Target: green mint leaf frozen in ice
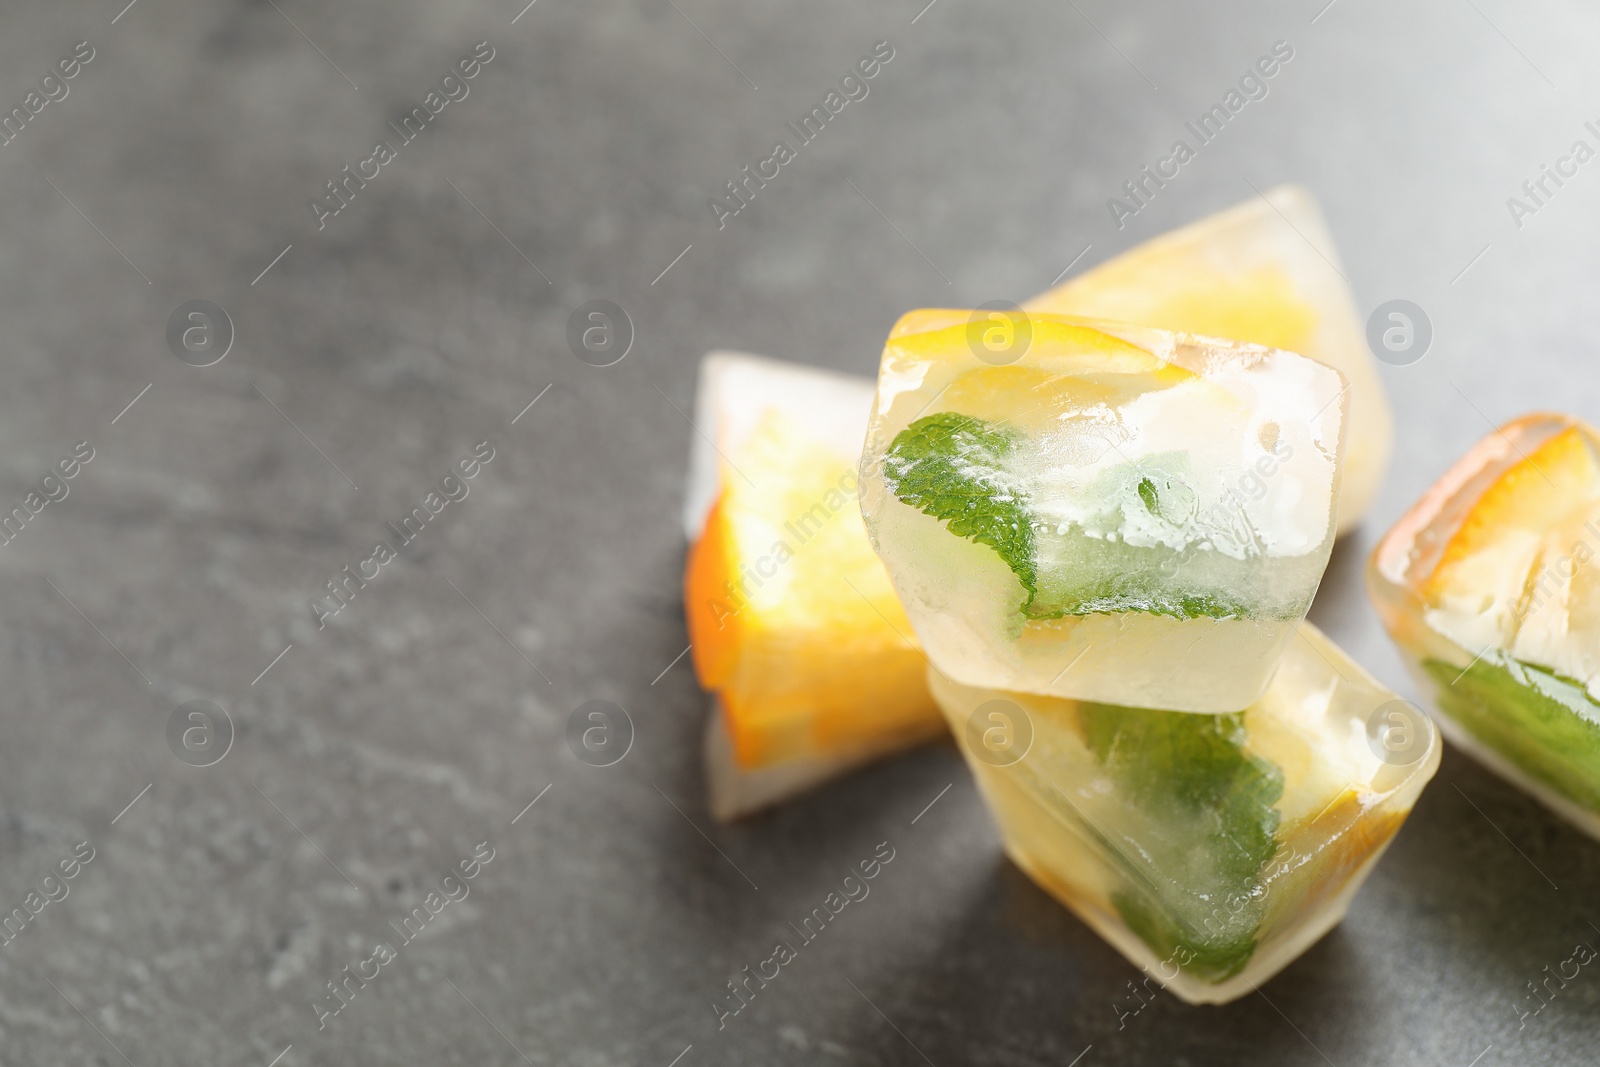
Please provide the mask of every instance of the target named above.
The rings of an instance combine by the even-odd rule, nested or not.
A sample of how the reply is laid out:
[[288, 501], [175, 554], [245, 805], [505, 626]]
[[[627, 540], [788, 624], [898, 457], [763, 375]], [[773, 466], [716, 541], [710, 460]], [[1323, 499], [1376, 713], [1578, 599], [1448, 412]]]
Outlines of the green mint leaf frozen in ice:
[[1600, 710], [1581, 685], [1548, 671], [1507, 657], [1491, 655], [1477, 659], [1463, 672], [1459, 666], [1437, 659], [1424, 660], [1423, 667], [1438, 683], [1437, 698], [1440, 710], [1449, 715], [1460, 727], [1534, 779], [1589, 809], [1600, 809]]
[[945, 523], [951, 533], [992, 548], [1020, 580], [1028, 595], [1023, 608], [1031, 604], [1037, 590], [1033, 529], [1026, 497], [1012, 485], [1004, 464], [1021, 443], [1020, 433], [975, 417], [952, 412], [943, 412], [917, 419], [898, 434], [885, 455], [884, 470], [889, 487], [901, 501]]
[[[1018, 473], [1043, 460], [1027, 453], [1039, 446], [1014, 428], [957, 412], [941, 412], [915, 420], [895, 437], [882, 461], [886, 484], [899, 500], [944, 523], [951, 534], [992, 548], [1020, 581], [1025, 594], [1018, 609], [1028, 621], [1125, 612], [1142, 612], [1181, 618], [1252, 618], [1260, 608], [1249, 577], [1230, 582], [1207, 576], [1206, 566], [1187, 567], [1185, 553], [1162, 544], [1129, 544], [1125, 537], [1089, 533], [1073, 524], [1056, 530], [1039, 524], [1036, 506]], [[1179, 521], [1193, 492], [1181, 479], [1123, 469], [1115, 473], [1118, 507], [1130, 488], [1150, 514], [1165, 522]], [[1203, 549], [1200, 560], [1215, 554]]]
[[1177, 952], [1189, 973], [1218, 982], [1241, 971], [1256, 949], [1256, 931], [1264, 914], [1261, 874], [1278, 849], [1276, 835], [1281, 816], [1275, 806], [1284, 793], [1282, 769], [1247, 750], [1244, 712], [1218, 716], [1085, 703], [1078, 711], [1085, 742], [1114, 781], [1119, 800], [1137, 811], [1147, 826], [1137, 841], [1112, 842], [1128, 870], [1126, 884], [1113, 898], [1125, 922], [1163, 959]]
[[1208, 931], [1197, 934], [1186, 929], [1156, 907], [1142, 894], [1119, 890], [1112, 895], [1113, 904], [1129, 928], [1165, 961], [1169, 961], [1191, 975], [1213, 982], [1220, 982], [1241, 972], [1251, 959], [1258, 943], [1253, 927], [1214, 935]]
[[1146, 509], [1153, 515], [1160, 515], [1159, 500], [1155, 484], [1150, 478], [1145, 477], [1138, 483], [1137, 492]]

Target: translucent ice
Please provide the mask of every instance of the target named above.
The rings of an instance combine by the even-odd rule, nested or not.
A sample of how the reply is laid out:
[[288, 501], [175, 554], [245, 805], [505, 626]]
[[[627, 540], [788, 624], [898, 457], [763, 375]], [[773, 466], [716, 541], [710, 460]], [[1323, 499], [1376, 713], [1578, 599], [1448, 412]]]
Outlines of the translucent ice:
[[1285, 966], [1342, 919], [1349, 902], [1439, 765], [1441, 745], [1428, 717], [1404, 705], [1309, 624], [1302, 623], [1264, 697], [1242, 712], [1215, 716], [1116, 706], [963, 686], [930, 669], [930, 684], [999, 824], [1008, 854], [1034, 881], [1071, 909], [1155, 981], [1190, 1003], [1223, 1003], [1248, 993]]
[[[1332, 543], [1346, 390], [1338, 372], [1301, 356], [1253, 345], [1037, 313], [997, 328], [980, 312], [933, 310], [910, 313], [895, 326], [882, 357], [877, 398], [862, 460], [861, 502], [869, 531], [927, 654], [947, 676], [965, 684], [1194, 712], [1238, 711], [1259, 697], [1321, 577]], [[1028, 335], [1001, 348], [1000, 363], [985, 331], [1008, 326]]]
[[702, 365], [685, 524], [691, 540], [683, 588], [694, 667], [703, 686], [718, 693], [718, 711], [707, 726], [706, 754], [713, 813], [728, 819], [771, 804], [865, 761], [943, 732], [942, 722], [926, 688], [924, 659], [882, 566], [867, 540], [856, 497], [856, 470], [872, 397], [871, 380], [750, 356], [713, 352]]
[[1377, 546], [1368, 569], [1368, 591], [1421, 686], [1432, 694], [1448, 738], [1593, 836], [1600, 838], [1600, 437], [1592, 427], [1564, 415], [1532, 415], [1513, 421], [1482, 440], [1437, 481]]
[[1151, 240], [1027, 302], [1028, 310], [1131, 322], [1163, 329], [1236, 339], [1296, 352], [1338, 369], [1350, 383], [1349, 423], [1338, 507], [1338, 528], [1341, 534], [1357, 524], [1375, 495], [1388, 462], [1393, 434], [1390, 409], [1348, 285], [1338, 266], [1338, 254], [1314, 197], [1299, 186], [1280, 186], [1238, 205]]

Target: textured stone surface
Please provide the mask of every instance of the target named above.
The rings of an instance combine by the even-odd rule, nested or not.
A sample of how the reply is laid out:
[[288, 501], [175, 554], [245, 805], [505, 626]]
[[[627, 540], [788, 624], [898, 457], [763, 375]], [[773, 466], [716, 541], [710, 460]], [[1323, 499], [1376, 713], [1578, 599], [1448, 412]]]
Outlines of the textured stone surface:
[[[269, 1064], [354, 1063], [660, 1065], [776, 1064], [1406, 1064], [1593, 1062], [1600, 980], [1585, 971], [1518, 1032], [1526, 985], [1590, 938], [1600, 848], [1454, 753], [1343, 925], [1258, 995], [1223, 1009], [1189, 1009], [1165, 996], [1125, 1019], [1131, 967], [1011, 868], [953, 750], [939, 745], [865, 772], [774, 815], [728, 830], [708, 824], [697, 757], [702, 698], [682, 651], [679, 506], [695, 360], [710, 347], [737, 348], [868, 373], [891, 322], [907, 307], [1029, 297], [1084, 251], [1079, 267], [1283, 180], [1305, 181], [1323, 201], [1363, 309], [1403, 296], [1428, 309], [1437, 340], [1420, 364], [1384, 370], [1399, 419], [1395, 465], [1368, 527], [1339, 548], [1312, 618], [1379, 675], [1410, 692], [1360, 590], [1360, 565], [1377, 532], [1491, 423], [1541, 405], [1597, 414], [1592, 345], [1598, 177], [1584, 168], [1518, 231], [1504, 200], [1581, 136], [1598, 16], [1580, 3], [1338, 4], [1127, 5], [1019, 0], [751, 5], [724, 0], [539, 0], [516, 21], [520, 0], [215, 3], [29, 0], [0, 14], [0, 104], [16, 107], [56, 59], [87, 38], [97, 55], [0, 155], [1, 499], [9, 508], [81, 439], [96, 459], [0, 553], [0, 906], [16, 908], [82, 840], [93, 859], [0, 954], [0, 1064]], [[1281, 38], [1296, 57], [1125, 229], [1113, 226], [1104, 203]], [[485, 438], [498, 450], [471, 488], [320, 633], [305, 604]], [[497, 50], [487, 69], [320, 233], [305, 203], [484, 38]], [[879, 76], [720, 233], [706, 203], [883, 38], [896, 52]], [[710, 1004], [884, 840], [897, 857], [835, 924], [719, 1032]], [[485, 839], [496, 858], [323, 1032], [310, 1004]], [[227, 359], [203, 370], [177, 361], [163, 339], [172, 308], [198, 297], [226, 307], [239, 335]], [[626, 706], [638, 734], [625, 760], [604, 770], [578, 763], [564, 743], [567, 716], [591, 698]], [[567, 315], [597, 297], [626, 307], [639, 335], [626, 360], [594, 369], [566, 350]], [[207, 769], [183, 765], [164, 740], [169, 715], [194, 698], [220, 703], [238, 730], [229, 755]]]

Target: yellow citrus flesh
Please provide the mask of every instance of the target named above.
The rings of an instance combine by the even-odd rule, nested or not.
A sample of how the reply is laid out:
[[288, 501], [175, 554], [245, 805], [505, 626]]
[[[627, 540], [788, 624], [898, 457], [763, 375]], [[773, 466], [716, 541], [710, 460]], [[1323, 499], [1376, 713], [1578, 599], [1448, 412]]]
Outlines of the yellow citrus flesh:
[[1529, 455], [1512, 464], [1479, 496], [1445, 547], [1432, 574], [1422, 584], [1420, 593], [1433, 606], [1469, 614], [1485, 614], [1498, 605], [1514, 605], [1522, 599], [1525, 585], [1551, 530], [1561, 526], [1566, 517], [1583, 509], [1600, 494], [1600, 464], [1582, 428], [1572, 425], [1551, 437]]
[[1600, 500], [1591, 499], [1577, 507], [1547, 533], [1523, 584], [1521, 601], [1516, 605], [1517, 630], [1507, 650], [1520, 660], [1542, 666], [1583, 684], [1594, 695], [1600, 681], [1600, 557]]
[[[1585, 651], [1589, 660], [1600, 660], [1600, 552], [1596, 551], [1600, 538], [1600, 502], [1591, 501], [1588, 507], [1577, 514], [1574, 521], [1562, 534], [1559, 546], [1560, 555], [1550, 561], [1549, 566], [1559, 577], [1565, 570], [1570, 572], [1566, 611], [1568, 632]], [[1600, 661], [1591, 670], [1573, 673], [1574, 677], [1590, 679], [1600, 672]]]
[[[932, 399], [937, 410], [957, 411], [1037, 435], [1048, 432], [1077, 417], [1107, 414], [1143, 394], [1202, 379], [1187, 369], [1164, 360], [1126, 340], [1060, 316], [1032, 314], [1023, 328], [1031, 333], [1025, 349], [1018, 352], [1018, 362], [963, 371]], [[992, 325], [969, 325], [970, 314], [937, 309], [906, 314], [889, 341], [898, 358], [970, 367], [985, 329], [1010, 330], [1015, 326], [998, 313]], [[1005, 336], [1005, 344], [1016, 343], [1015, 333]]]
[[861, 521], [853, 465], [836, 451], [813, 440], [791, 420], [775, 410], [764, 416], [722, 478], [723, 490], [689, 556], [685, 577], [685, 606], [696, 669], [703, 686], [720, 692], [738, 764], [751, 769], [807, 757], [849, 756], [890, 750], [940, 731], [943, 723], [926, 687], [926, 661]]
[[1350, 381], [1349, 422], [1340, 488], [1339, 529], [1342, 534], [1355, 526], [1376, 495], [1392, 444], [1392, 419], [1373, 357], [1366, 347], [1353, 298], [1340, 274], [1330, 236], [1311, 195], [1302, 189], [1281, 188], [1142, 244], [1026, 302], [1028, 310], [1139, 324], [1176, 332], [1228, 338], [1296, 352], [1338, 369]]
[[1316, 816], [1284, 828], [1281, 834], [1288, 857], [1284, 865], [1292, 870], [1305, 864], [1311, 881], [1300, 907], [1313, 908], [1334, 897], [1376, 852], [1386, 846], [1404, 822], [1408, 811], [1368, 812], [1370, 797], [1351, 789], [1346, 789]]
[[[1165, 330], [1228, 338], [1304, 354], [1313, 349], [1320, 318], [1281, 269], [1262, 267], [1239, 276], [1200, 273], [1191, 259], [1162, 261], [1150, 256], [1102, 277], [1098, 271], [1084, 277], [1076, 288], [1064, 287], [1060, 298], [1068, 303], [1060, 309], [1069, 312], [1081, 307], [1094, 308], [1096, 314]], [[1041, 310], [1055, 310], [1047, 293], [1036, 302]]]
[[[1026, 317], [1027, 345], [1018, 355], [1025, 355], [1027, 363], [1060, 374], [1155, 374], [1168, 368], [1168, 363], [1128, 341], [1071, 318], [1051, 314], [1031, 313]], [[898, 354], [917, 360], [969, 363], [974, 353], [974, 340], [981, 348], [985, 325], [972, 326], [969, 319], [977, 313], [947, 309], [923, 309], [902, 315], [890, 336], [888, 346]], [[1003, 329], [1006, 325], [996, 318], [992, 325]]]

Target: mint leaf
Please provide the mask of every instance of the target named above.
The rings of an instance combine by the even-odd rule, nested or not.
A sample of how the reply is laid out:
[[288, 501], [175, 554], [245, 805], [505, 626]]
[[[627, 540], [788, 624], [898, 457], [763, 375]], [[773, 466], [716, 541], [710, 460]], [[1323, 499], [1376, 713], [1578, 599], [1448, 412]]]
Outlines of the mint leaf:
[[1112, 899], [1127, 925], [1164, 959], [1177, 955], [1187, 972], [1215, 982], [1240, 973], [1258, 944], [1256, 932], [1265, 914], [1260, 875], [1278, 849], [1276, 834], [1281, 817], [1275, 806], [1284, 792], [1282, 769], [1247, 750], [1243, 712], [1216, 716], [1085, 703], [1077, 711], [1085, 742], [1116, 784], [1115, 798], [1129, 809], [1111, 855], [1124, 866], [1128, 882]]
[[1251, 580], [1244, 566], [1233, 567], [1231, 584], [1214, 576], [1203, 582], [1192, 581], [1191, 574], [1207, 574], [1205, 564], [1187, 572], [1188, 558], [1183, 552], [1162, 545], [1140, 546], [1121, 540], [1085, 536], [1072, 531], [1057, 537], [1041, 536], [1038, 555], [1041, 560], [1037, 594], [1027, 613], [1033, 619], [1129, 611], [1171, 616], [1179, 619], [1253, 617], [1258, 611], [1259, 600], [1249, 598]]
[[[1104, 613], [1141, 612], [1179, 618], [1250, 618], [1256, 616], [1260, 600], [1250, 596], [1254, 580], [1246, 566], [1235, 582], [1197, 568], [1199, 582], [1181, 574], [1186, 557], [1169, 547], [1128, 544], [1125, 539], [1088, 535], [1078, 528], [1038, 529], [1032, 501], [1017, 476], [1019, 452], [1036, 446], [1015, 429], [956, 412], [941, 412], [914, 421], [895, 437], [883, 460], [885, 482], [899, 500], [945, 523], [952, 534], [992, 548], [1022, 583], [1025, 594], [1018, 611], [1029, 621]], [[1139, 476], [1132, 487], [1147, 511], [1161, 518], [1163, 507], [1182, 518], [1186, 499], [1194, 494], [1180, 479]], [[1119, 506], [1128, 481], [1117, 486]]]
[[1149, 514], [1160, 516], [1158, 493], [1154, 482], [1146, 476], [1138, 483], [1137, 491]]
[[[1189, 974], [1214, 983], [1220, 982], [1241, 972], [1248, 963], [1258, 944], [1253, 932], [1237, 932], [1218, 935], [1194, 936], [1174, 922], [1165, 912], [1155, 909], [1144, 895], [1126, 891], [1112, 893], [1112, 901], [1130, 930], [1158, 954], [1161, 961], [1170, 961]], [[1228, 913], [1224, 904], [1217, 909], [1220, 915]]]
[[1011, 482], [1004, 468], [1022, 440], [1020, 433], [973, 416], [943, 412], [917, 419], [896, 436], [884, 458], [885, 478], [892, 492], [905, 503], [945, 523], [950, 533], [991, 547], [1017, 576], [1027, 593], [1023, 608], [1030, 606], [1037, 591], [1034, 534], [1027, 498]]
[[1550, 672], [1508, 657], [1480, 657], [1463, 674], [1459, 667], [1435, 658], [1423, 661], [1423, 669], [1437, 682], [1437, 706], [1466, 731], [1532, 778], [1591, 810], [1600, 810], [1600, 710], [1581, 685]]

